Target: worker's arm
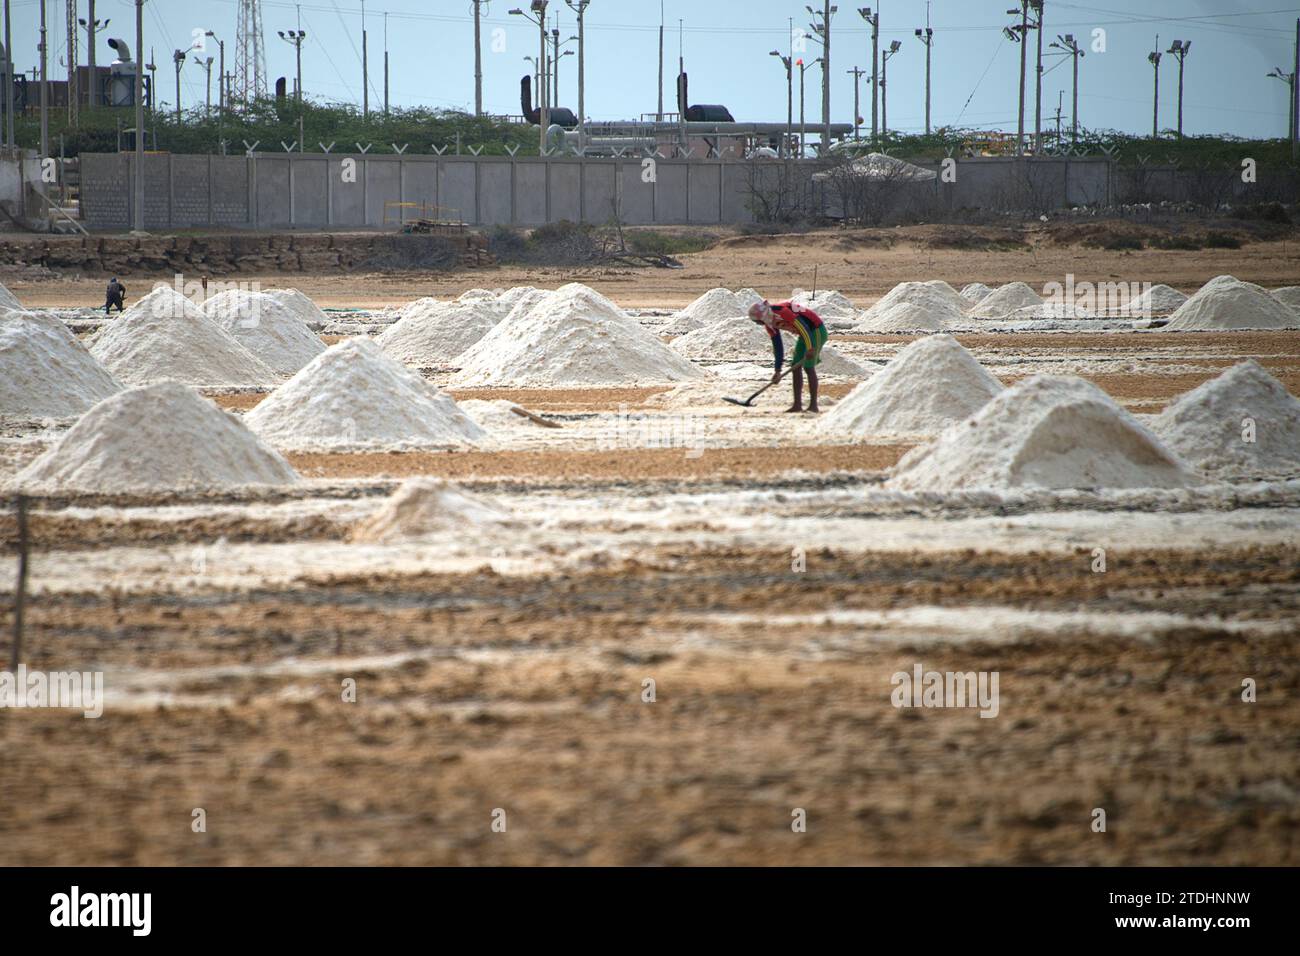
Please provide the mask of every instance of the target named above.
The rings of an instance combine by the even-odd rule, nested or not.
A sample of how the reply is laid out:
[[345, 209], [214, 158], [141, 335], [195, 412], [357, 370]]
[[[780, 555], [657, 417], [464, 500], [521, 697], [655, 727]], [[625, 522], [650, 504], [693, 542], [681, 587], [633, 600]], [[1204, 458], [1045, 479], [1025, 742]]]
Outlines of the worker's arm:
[[772, 342], [774, 357], [774, 368], [772, 381], [776, 382], [779, 378], [781, 374], [784, 357], [784, 344], [780, 332], [769, 328], [767, 330]]

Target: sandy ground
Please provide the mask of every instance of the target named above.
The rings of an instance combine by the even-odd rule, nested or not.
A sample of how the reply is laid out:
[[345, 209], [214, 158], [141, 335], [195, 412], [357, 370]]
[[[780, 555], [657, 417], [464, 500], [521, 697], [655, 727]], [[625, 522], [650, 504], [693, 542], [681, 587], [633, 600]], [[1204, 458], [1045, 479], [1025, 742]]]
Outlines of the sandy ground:
[[[93, 721], [63, 710], [0, 710], [0, 864], [1297, 864], [1300, 855], [1300, 482], [1111, 494], [906, 497], [880, 485], [910, 441], [847, 442], [819, 430], [815, 417], [783, 415], [784, 390], [751, 409], [655, 407], [657, 389], [547, 390], [458, 390], [456, 398], [509, 398], [561, 424], [556, 430], [521, 423], [493, 447], [466, 453], [293, 454], [306, 485], [274, 492], [133, 500], [84, 497], [35, 501], [25, 660], [31, 669], [103, 671], [106, 713]], [[1066, 270], [1164, 281], [1187, 289], [1222, 271], [1274, 286], [1296, 281], [1296, 249], [1279, 244], [1236, 251], [1115, 255], [1076, 249], [978, 253], [782, 242], [739, 242], [687, 259], [686, 270], [602, 276], [498, 272], [447, 277], [312, 277], [294, 284], [334, 305], [370, 306], [473, 286], [583, 279], [628, 306], [679, 306], [713, 285], [810, 285], [801, 274], [819, 259], [821, 282], [868, 301], [902, 278], [1051, 280]], [[1134, 411], [1151, 412], [1240, 358], [1256, 357], [1300, 395], [1300, 335], [1066, 334], [961, 336], [1005, 382], [1045, 369], [1089, 377]], [[445, 476], [512, 513], [503, 529], [465, 525], [423, 542], [363, 546], [350, 536], [404, 476]], [[998, 673], [998, 711], [894, 707], [891, 677], [922, 670]], [[692, 443], [642, 448], [610, 431], [628, 409], [659, 422], [692, 423]], [[846, 355], [882, 364], [910, 337], [842, 337]], [[31, 305], [71, 303], [98, 282], [15, 289]], [[0, 477], [39, 451], [48, 435], [7, 436]], [[12, 576], [0, 578], [0, 632], [12, 633]], [[17, 527], [6, 502], [0, 540], [10, 551]], [[218, 399], [239, 412], [261, 399], [241, 394]], [[1107, 832], [1093, 832], [1096, 809], [1106, 811]]]

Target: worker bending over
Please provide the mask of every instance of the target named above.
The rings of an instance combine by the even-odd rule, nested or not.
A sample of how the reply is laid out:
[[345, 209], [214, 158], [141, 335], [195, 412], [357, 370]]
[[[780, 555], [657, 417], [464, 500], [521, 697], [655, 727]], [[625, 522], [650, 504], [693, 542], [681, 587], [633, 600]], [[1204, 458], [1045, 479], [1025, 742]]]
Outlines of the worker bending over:
[[795, 336], [796, 342], [790, 365], [793, 382], [793, 403], [787, 412], [800, 412], [804, 410], [802, 401], [803, 373], [807, 373], [810, 397], [807, 411], [818, 413], [818, 376], [815, 367], [820, 363], [822, 349], [827, 339], [827, 333], [823, 320], [812, 310], [804, 306], [788, 301], [771, 304], [765, 300], [752, 306], [749, 311], [750, 319], [763, 326], [771, 339], [774, 355], [774, 369], [772, 381], [775, 385], [781, 375], [784, 356], [784, 347], [781, 331], [788, 332]]

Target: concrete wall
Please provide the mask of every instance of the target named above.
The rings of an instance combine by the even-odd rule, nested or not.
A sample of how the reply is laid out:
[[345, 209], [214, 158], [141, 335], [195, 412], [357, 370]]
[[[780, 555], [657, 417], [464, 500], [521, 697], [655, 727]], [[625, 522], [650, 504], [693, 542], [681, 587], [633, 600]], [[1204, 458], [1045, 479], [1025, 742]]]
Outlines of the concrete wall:
[[[387, 202], [427, 203], [476, 226], [509, 225], [534, 226], [563, 219], [604, 224], [618, 215], [626, 225], [737, 224], [752, 221], [750, 183], [755, 178], [775, 183], [783, 164], [717, 160], [656, 159], [651, 178], [640, 156], [612, 159], [568, 157], [535, 158], [264, 153], [251, 156], [155, 155], [145, 156], [145, 225], [147, 229], [223, 226], [251, 229], [351, 229], [384, 226]], [[1193, 199], [1214, 201], [1219, 187], [1188, 171], [1154, 167], [1135, 176], [1104, 157], [1019, 160], [985, 158], [958, 160], [955, 181], [925, 184], [925, 196], [901, 204], [897, 215], [934, 216], [970, 210], [1048, 210], [1077, 205]], [[81, 154], [82, 216], [91, 229], [122, 230], [130, 227], [133, 154]], [[834, 212], [839, 203], [823, 189], [815, 189], [808, 178], [821, 167], [813, 160], [794, 163], [798, 205]], [[1223, 184], [1224, 198], [1246, 198], [1251, 190], [1230, 174]], [[399, 210], [388, 208], [390, 227]]]

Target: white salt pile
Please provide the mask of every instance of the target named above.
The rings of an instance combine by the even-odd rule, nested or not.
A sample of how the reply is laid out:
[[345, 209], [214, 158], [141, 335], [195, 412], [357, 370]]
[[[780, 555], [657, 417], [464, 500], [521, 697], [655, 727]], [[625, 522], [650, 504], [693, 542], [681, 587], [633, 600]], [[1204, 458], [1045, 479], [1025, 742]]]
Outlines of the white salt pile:
[[223, 490], [250, 485], [278, 485], [298, 482], [298, 475], [280, 455], [263, 444], [239, 420], [189, 388], [173, 381], [122, 391], [96, 404], [51, 448], [13, 479], [13, 487], [34, 493], [144, 493]]
[[514, 298], [511, 306], [498, 321], [503, 321], [510, 318], [524, 315], [539, 303], [544, 301], [554, 293], [549, 290], [534, 288], [528, 288], [524, 293]]
[[859, 322], [853, 326], [852, 331], [866, 333], [940, 332], [964, 318], [961, 310], [944, 301], [936, 300], [930, 304], [902, 301], [879, 311], [869, 310]]
[[13, 311], [0, 314], [0, 417], [31, 419], [79, 417], [97, 403], [122, 389], [122, 385], [109, 374], [59, 320], [47, 316]]
[[317, 306], [313, 300], [296, 288], [285, 288], [264, 290], [266, 294], [278, 299], [311, 330], [318, 332], [323, 329], [328, 320], [326, 314]]
[[1204, 286], [1173, 313], [1164, 329], [1193, 331], [1247, 329], [1280, 329], [1300, 326], [1300, 316], [1258, 286], [1240, 281], [1228, 276], [1220, 276]]
[[23, 307], [18, 299], [0, 282], [0, 309], [23, 310]]
[[496, 298], [496, 302], [503, 310], [503, 316], [508, 313], [520, 300], [536, 293], [543, 293], [547, 291], [531, 286], [515, 286], [500, 293]]
[[835, 290], [820, 290], [812, 292], [796, 288], [791, 297], [791, 302], [810, 308], [824, 320], [831, 319], [852, 319], [859, 311], [848, 298]]
[[456, 486], [437, 478], [417, 477], [406, 480], [375, 513], [362, 521], [354, 528], [351, 537], [353, 541], [369, 543], [394, 543], [450, 534], [462, 537], [472, 533], [477, 538], [494, 530], [502, 530], [513, 521], [510, 512], [465, 492]]
[[969, 304], [947, 283], [941, 280], [926, 281], [911, 281], [899, 283], [869, 308], [857, 316], [859, 323], [883, 316], [900, 305], [909, 305], [936, 312], [941, 315], [958, 314]]
[[459, 355], [476, 343], [497, 324], [499, 318], [492, 306], [484, 300], [470, 300], [451, 303], [441, 303], [433, 299], [420, 299], [403, 308], [400, 319], [374, 339], [384, 352], [400, 362], [419, 368], [435, 368], [453, 363]]
[[1266, 476], [1296, 477], [1300, 472], [1300, 401], [1290, 394], [1284, 385], [1253, 360], [1240, 363], [1182, 396], [1151, 420], [1151, 429], [1190, 464], [1212, 477], [1232, 479]]
[[1082, 304], [1066, 302], [1050, 301], [1045, 301], [1040, 304], [1030, 305], [1015, 309], [1004, 318], [1009, 321], [1024, 321], [1062, 319], [1076, 319], [1093, 318], [1093, 313]]
[[894, 434], [933, 435], [973, 414], [1003, 390], [1002, 384], [950, 335], [931, 335], [909, 344], [883, 369], [843, 398], [825, 417], [827, 427], [859, 435]]
[[1000, 319], [1006, 318], [1018, 309], [1043, 304], [1043, 299], [1026, 283], [1017, 281], [1000, 286], [970, 309], [968, 315], [977, 318]]
[[1186, 295], [1167, 285], [1157, 283], [1130, 303], [1128, 311], [1131, 314], [1149, 314], [1162, 315], [1174, 312], [1189, 299]]
[[[698, 361], [717, 360], [737, 361], [742, 360], [772, 361], [772, 346], [770, 338], [765, 330], [748, 318], [731, 318], [717, 321], [673, 340], [670, 348], [687, 358]], [[866, 377], [871, 370], [847, 358], [828, 345], [823, 347], [818, 372], [822, 375], [858, 380]], [[792, 355], [795, 344], [794, 336], [783, 332], [784, 354], [787, 363]]]
[[372, 340], [354, 337], [329, 348], [271, 394], [244, 417], [249, 427], [276, 448], [294, 451], [346, 451], [467, 448], [487, 434], [457, 407], [455, 401], [412, 371], [384, 354]]
[[981, 301], [994, 291], [993, 288], [980, 282], [966, 284], [961, 290], [960, 295], [967, 301], [968, 307]]
[[216, 294], [203, 303], [203, 313], [218, 324], [233, 338], [281, 375], [292, 375], [325, 349], [325, 345], [297, 313], [299, 303], [286, 297], [242, 289], [232, 289]]
[[704, 293], [686, 307], [675, 313], [660, 331], [666, 335], [681, 335], [722, 319], [744, 317], [752, 304], [763, 300], [752, 288], [734, 292], [725, 288], [714, 288]]
[[542, 298], [525, 311], [517, 308], [460, 357], [461, 370], [452, 381], [459, 386], [501, 385], [530, 387], [638, 385], [681, 381], [704, 376], [704, 371], [681, 357], [603, 296], [578, 283], [571, 283]]
[[1271, 294], [1274, 298], [1296, 311], [1300, 311], [1300, 286], [1288, 286], [1274, 289]]
[[1179, 487], [1190, 483], [1189, 471], [1159, 439], [1097, 387], [1082, 379], [1035, 375], [1004, 390], [970, 418], [949, 427], [932, 443], [909, 451], [898, 464], [887, 486], [898, 490], [946, 492], [975, 489], [1047, 488], [1052, 489]]
[[243, 346], [186, 298], [167, 286], [159, 286], [96, 334], [89, 350], [103, 366], [120, 380], [129, 384], [147, 384], [164, 380], [173, 380], [200, 387], [270, 387], [283, 377]]

